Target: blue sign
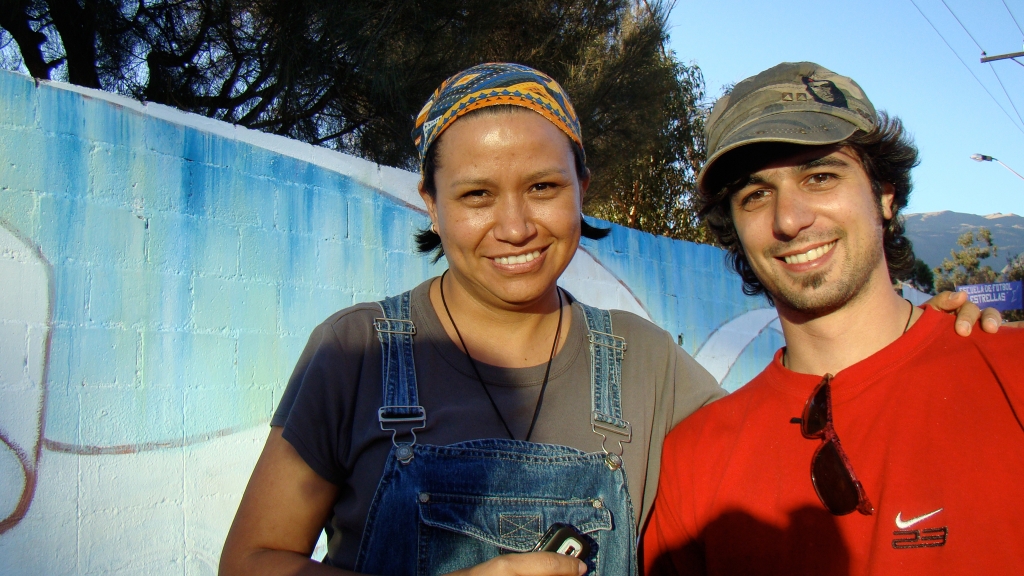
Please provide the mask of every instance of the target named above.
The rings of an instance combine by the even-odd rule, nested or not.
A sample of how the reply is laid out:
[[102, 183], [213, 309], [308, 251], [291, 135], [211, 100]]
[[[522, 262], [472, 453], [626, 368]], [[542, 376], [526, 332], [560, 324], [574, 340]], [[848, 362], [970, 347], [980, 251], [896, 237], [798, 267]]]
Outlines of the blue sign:
[[970, 300], [982, 308], [991, 307], [1001, 311], [1024, 309], [1022, 302], [1022, 281], [1017, 281], [986, 284], [964, 285], [956, 287], [958, 291], [966, 292]]

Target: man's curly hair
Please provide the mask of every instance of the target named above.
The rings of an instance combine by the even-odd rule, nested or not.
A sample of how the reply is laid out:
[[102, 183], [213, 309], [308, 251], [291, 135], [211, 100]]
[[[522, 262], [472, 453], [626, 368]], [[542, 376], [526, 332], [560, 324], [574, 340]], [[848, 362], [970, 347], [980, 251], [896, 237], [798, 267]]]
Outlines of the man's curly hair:
[[[913, 267], [915, 258], [910, 240], [905, 236], [904, 219], [899, 213], [907, 205], [912, 186], [910, 172], [919, 162], [917, 149], [898, 118], [880, 113], [878, 127], [870, 132], [858, 131], [837, 145], [851, 147], [859, 158], [870, 180], [874, 194], [880, 199], [885, 190], [885, 184], [891, 184], [894, 190], [893, 217], [884, 221], [883, 246], [890, 279], [906, 279]], [[742, 250], [732, 216], [731, 197], [746, 185], [751, 174], [772, 161], [791, 156], [807, 146], [773, 143], [755, 143], [737, 149], [720, 158], [705, 178], [701, 190], [699, 215], [704, 218], [721, 245], [727, 250], [729, 262], [742, 279], [744, 293], [751, 296], [762, 294], [772, 303], [772, 299], [754, 273]]]

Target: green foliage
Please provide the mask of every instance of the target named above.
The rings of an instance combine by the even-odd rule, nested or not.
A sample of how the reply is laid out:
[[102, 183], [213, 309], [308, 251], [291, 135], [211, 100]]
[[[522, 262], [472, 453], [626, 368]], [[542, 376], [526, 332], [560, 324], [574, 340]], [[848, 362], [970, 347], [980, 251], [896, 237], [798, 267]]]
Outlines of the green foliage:
[[[961, 251], [951, 251], [951, 258], [945, 259], [940, 267], [935, 269], [935, 287], [936, 291], [955, 290], [956, 286], [971, 284], [983, 284], [1004, 281], [1024, 280], [1024, 260], [1019, 256], [1009, 258], [1007, 265], [999, 274], [989, 266], [981, 266], [980, 261], [985, 258], [997, 255], [998, 247], [992, 241], [990, 231], [982, 226], [976, 233], [970, 232], [965, 233], [958, 238], [957, 244], [961, 247]], [[1013, 310], [1002, 312], [1004, 320], [1011, 321], [1024, 320], [1024, 311]]]
[[616, 0], [362, 0], [356, 3], [325, 0], [4, 0], [0, 5], [0, 64], [23, 69], [38, 78], [53, 78], [102, 89], [351, 153], [384, 164], [412, 168], [418, 164], [409, 134], [418, 109], [443, 79], [466, 67], [485, 61], [518, 61], [549, 73], [565, 87], [577, 107], [593, 177], [585, 208], [590, 213], [642, 230], [700, 241], [708, 238], [692, 210], [694, 173], [704, 158], [702, 140], [704, 85], [699, 68], [682, 64], [666, 49], [668, 5], [658, 1]]
[[906, 280], [910, 284], [919, 291], [931, 294], [935, 294], [935, 281], [932, 269], [923, 261], [919, 259], [915, 259], [915, 263], [910, 275]]
[[651, 104], [645, 111], [645, 125], [658, 128], [636, 144], [628, 156], [623, 155], [622, 161], [607, 165], [587, 204], [588, 212], [610, 221], [656, 234], [703, 243], [713, 243], [713, 237], [697, 216], [696, 199], [696, 174], [706, 158], [702, 133], [706, 111], [703, 105], [705, 96], [703, 79], [699, 68], [678, 63], [671, 54], [657, 53], [647, 65], [651, 78], [644, 84], [658, 87], [654, 92], [661, 94], [661, 101]]
[[1020, 255], [1015, 256], [1007, 259], [1007, 265], [1002, 272], [1002, 279], [1005, 281], [1017, 281], [1024, 280], [1024, 256]]
[[997, 281], [998, 275], [989, 265], [982, 266], [980, 262], [986, 258], [997, 255], [998, 247], [992, 242], [991, 233], [987, 228], [982, 227], [975, 232], [967, 232], [958, 237], [957, 244], [962, 248], [958, 251], [951, 251], [951, 258], [944, 259], [942, 264], [934, 270], [935, 274], [934, 287], [936, 291], [953, 290], [959, 285], [991, 283]]

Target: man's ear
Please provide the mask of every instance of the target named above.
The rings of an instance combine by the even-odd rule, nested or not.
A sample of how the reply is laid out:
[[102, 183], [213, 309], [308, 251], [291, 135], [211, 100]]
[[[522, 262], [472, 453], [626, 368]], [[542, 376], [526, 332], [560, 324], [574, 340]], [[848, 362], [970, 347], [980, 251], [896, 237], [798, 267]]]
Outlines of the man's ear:
[[895, 210], [893, 208], [895, 196], [895, 191], [894, 186], [890, 183], [884, 183], [883, 190], [880, 200], [882, 211], [883, 219], [887, 221], [893, 219]]
[[419, 194], [425, 205], [434, 229], [438, 230], [438, 225], [436, 209], [436, 198], [426, 190], [423, 180], [421, 179], [418, 184], [417, 189]]

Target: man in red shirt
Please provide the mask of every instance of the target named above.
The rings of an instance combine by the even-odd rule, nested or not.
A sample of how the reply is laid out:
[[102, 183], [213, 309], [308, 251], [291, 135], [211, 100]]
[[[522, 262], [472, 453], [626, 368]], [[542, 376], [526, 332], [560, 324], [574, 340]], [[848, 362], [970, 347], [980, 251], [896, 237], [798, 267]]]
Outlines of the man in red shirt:
[[1024, 574], [1024, 427], [1024, 331], [1011, 328], [991, 334], [976, 330], [967, 338], [954, 334], [951, 316], [913, 306], [894, 292], [891, 280], [913, 264], [913, 254], [898, 214], [907, 204], [917, 154], [898, 119], [878, 114], [857, 83], [811, 63], [785, 63], [743, 81], [717, 103], [707, 125], [709, 159], [698, 177], [707, 221], [727, 250], [748, 294], [764, 294], [777, 307], [787, 345], [761, 374], [735, 393], [696, 412], [677, 427], [666, 440], [658, 496], [643, 539], [643, 561], [647, 574]]

